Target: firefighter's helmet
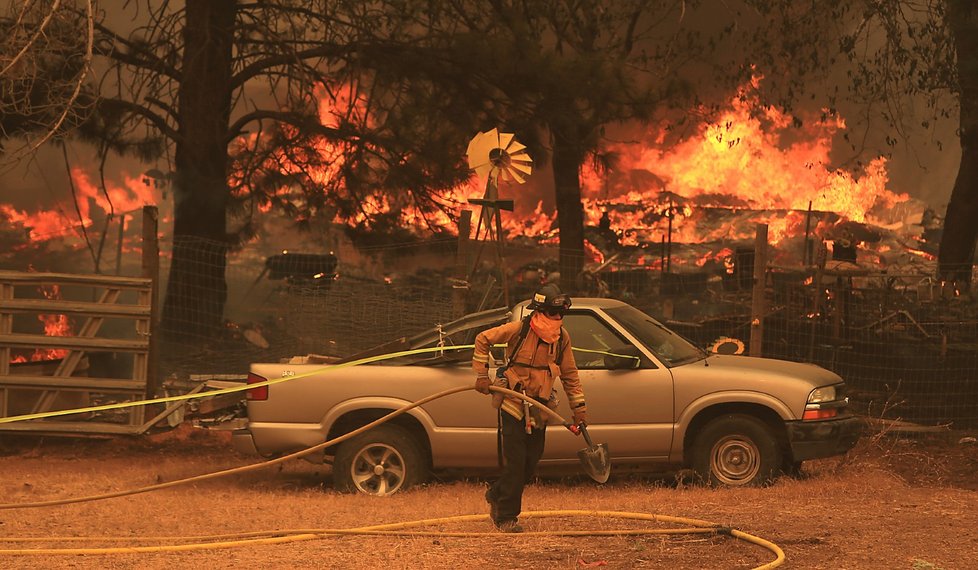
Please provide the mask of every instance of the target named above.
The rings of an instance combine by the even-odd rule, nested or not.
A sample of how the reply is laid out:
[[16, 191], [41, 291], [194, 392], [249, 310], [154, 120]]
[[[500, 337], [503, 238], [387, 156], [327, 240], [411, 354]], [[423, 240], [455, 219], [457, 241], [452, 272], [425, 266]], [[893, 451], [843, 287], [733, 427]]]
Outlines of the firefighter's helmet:
[[567, 309], [571, 306], [571, 298], [566, 294], [562, 293], [556, 284], [550, 283], [543, 286], [535, 292], [528, 306], [529, 309], [540, 310], [546, 313], [562, 314]]

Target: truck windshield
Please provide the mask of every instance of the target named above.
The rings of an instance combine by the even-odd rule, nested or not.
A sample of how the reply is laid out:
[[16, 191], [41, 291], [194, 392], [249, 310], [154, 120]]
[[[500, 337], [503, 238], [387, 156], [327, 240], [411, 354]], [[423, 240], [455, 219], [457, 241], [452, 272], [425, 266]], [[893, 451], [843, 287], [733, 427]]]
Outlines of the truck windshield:
[[679, 335], [664, 326], [651, 317], [631, 306], [622, 306], [604, 310], [632, 334], [668, 366], [671, 367], [701, 360], [707, 356], [706, 352], [692, 344]]

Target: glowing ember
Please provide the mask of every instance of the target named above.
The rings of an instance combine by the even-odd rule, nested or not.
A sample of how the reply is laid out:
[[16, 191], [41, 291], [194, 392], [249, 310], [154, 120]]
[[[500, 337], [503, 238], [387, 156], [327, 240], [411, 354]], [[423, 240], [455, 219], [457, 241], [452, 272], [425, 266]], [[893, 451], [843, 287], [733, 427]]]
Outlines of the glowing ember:
[[604, 262], [604, 254], [596, 247], [591, 243], [589, 241], [585, 240], [584, 244], [586, 253], [589, 260], [595, 263], [599, 264]]
[[[701, 267], [710, 261], [716, 261], [724, 263], [732, 257], [734, 253], [730, 248], [722, 248], [721, 250], [715, 253], [707, 253], [695, 261], [695, 265]], [[732, 264], [729, 268], [731, 274], [733, 270]]]

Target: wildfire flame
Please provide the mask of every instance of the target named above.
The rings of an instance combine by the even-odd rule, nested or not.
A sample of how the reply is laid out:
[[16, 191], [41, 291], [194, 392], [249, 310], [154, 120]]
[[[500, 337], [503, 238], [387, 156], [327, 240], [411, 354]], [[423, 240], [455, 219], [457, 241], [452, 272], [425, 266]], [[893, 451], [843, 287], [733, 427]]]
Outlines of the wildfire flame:
[[[909, 196], [887, 190], [886, 158], [875, 158], [859, 177], [848, 171], [828, 168], [833, 136], [845, 129], [844, 119], [825, 112], [823, 118], [809, 122], [802, 132], [792, 131], [792, 117], [769, 106], [761, 117], [751, 114], [757, 103], [754, 93], [759, 78], [735, 95], [716, 122], [700, 125], [695, 136], [663, 149], [654, 144], [638, 145], [616, 144], [611, 148], [621, 156], [617, 178], [610, 184], [592, 171], [584, 171], [585, 211], [589, 223], [597, 224], [603, 211], [608, 211], [612, 228], [623, 230], [630, 241], [667, 232], [671, 207], [672, 242], [694, 243], [751, 238], [755, 223], [768, 223], [770, 241], [776, 244], [785, 237], [803, 234], [808, 210], [832, 212], [855, 222], [873, 222], [872, 213], [909, 200]], [[734, 212], [754, 211], [747, 224], [706, 224], [711, 208]], [[664, 140], [662, 129], [646, 132], [646, 141]], [[675, 208], [676, 197], [695, 208]], [[652, 217], [635, 203], [658, 209]]]
[[[625, 245], [648, 245], [667, 241], [686, 244], [719, 243], [718, 252], [694, 261], [698, 266], [711, 259], [719, 261], [725, 244], [752, 238], [756, 222], [769, 225], [769, 240], [775, 244], [788, 237], [823, 232], [819, 219], [810, 219], [806, 211], [831, 212], [854, 222], [878, 223], [874, 215], [910, 199], [907, 195], [889, 191], [885, 157], [876, 158], [858, 174], [829, 166], [833, 137], [847, 128], [843, 119], [827, 112], [798, 129], [790, 115], [769, 106], [758, 115], [756, 91], [760, 78], [742, 87], [715, 121], [701, 124], [690, 137], [675, 144], [665, 144], [668, 127], [650, 127], [642, 134], [642, 144], [616, 143], [607, 148], [621, 158], [612, 171], [600, 174], [587, 166], [581, 172], [585, 224], [608, 229]], [[505, 235], [532, 237], [543, 243], [554, 243], [557, 235], [556, 218], [542, 184], [532, 180], [520, 188], [515, 211], [502, 214]], [[106, 191], [116, 212], [156, 202], [152, 187], [138, 178], [127, 177], [125, 184], [101, 191], [82, 170], [73, 171], [83, 225], [91, 224], [92, 206], [109, 212]], [[432, 227], [454, 234], [455, 229], [449, 215], [424, 213], [378, 192], [362, 198], [359, 212], [333, 221], [351, 225], [367, 225], [371, 214], [395, 212], [402, 226], [421, 232]], [[31, 238], [41, 240], [78, 232], [79, 223], [73, 207], [64, 205], [32, 215], [0, 203], [0, 215], [27, 228]], [[310, 173], [324, 183], [335, 179], [345, 159], [341, 148], [323, 140], [314, 151], [322, 154], [322, 171]], [[474, 176], [467, 183], [444, 191], [435, 199], [459, 209], [469, 207], [468, 200], [482, 197], [485, 189]], [[337, 125], [340, 109], [352, 108], [340, 95], [320, 98], [320, 120], [325, 125]], [[283, 153], [269, 159], [286, 176], [300, 168]], [[589, 257], [599, 263], [604, 255], [596, 245], [588, 242]], [[237, 141], [241, 149], [260, 143], [256, 134]], [[659, 262], [658, 255], [648, 255], [647, 268]], [[242, 184], [240, 173], [231, 176], [231, 183]], [[513, 190], [504, 185], [500, 189], [501, 198]], [[283, 187], [284, 195], [295, 190]]]
[[[45, 336], [73, 336], [72, 324], [67, 315], [59, 314], [54, 315], [40, 314], [37, 318], [43, 324]], [[39, 349], [34, 350], [30, 357], [19, 355], [11, 359], [11, 363], [46, 361], [64, 358], [70, 351], [66, 349]], [[56, 285], [38, 287], [41, 294], [48, 299], [61, 299], [60, 287]]]
[[153, 187], [141, 178], [125, 176], [122, 186], [106, 180], [106, 187], [104, 192], [92, 180], [90, 174], [80, 168], [74, 168], [70, 171], [75, 191], [77, 207], [69, 202], [59, 203], [49, 209], [41, 209], [34, 213], [19, 210], [8, 204], [0, 204], [0, 219], [5, 218], [12, 224], [22, 226], [31, 241], [45, 241], [57, 238], [77, 238], [82, 236], [81, 227], [90, 228], [93, 224], [93, 217], [97, 218], [114, 211], [116, 215], [130, 212], [148, 204], [156, 204], [158, 200]]

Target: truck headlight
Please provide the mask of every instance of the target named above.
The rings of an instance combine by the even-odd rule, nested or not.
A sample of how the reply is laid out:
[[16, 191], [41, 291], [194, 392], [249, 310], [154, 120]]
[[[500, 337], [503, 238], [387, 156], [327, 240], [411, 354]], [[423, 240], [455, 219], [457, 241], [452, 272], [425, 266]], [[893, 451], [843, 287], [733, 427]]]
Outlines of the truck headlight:
[[810, 394], [808, 398], [808, 403], [817, 403], [828, 402], [836, 400], [836, 386], [826, 386], [814, 389]]

